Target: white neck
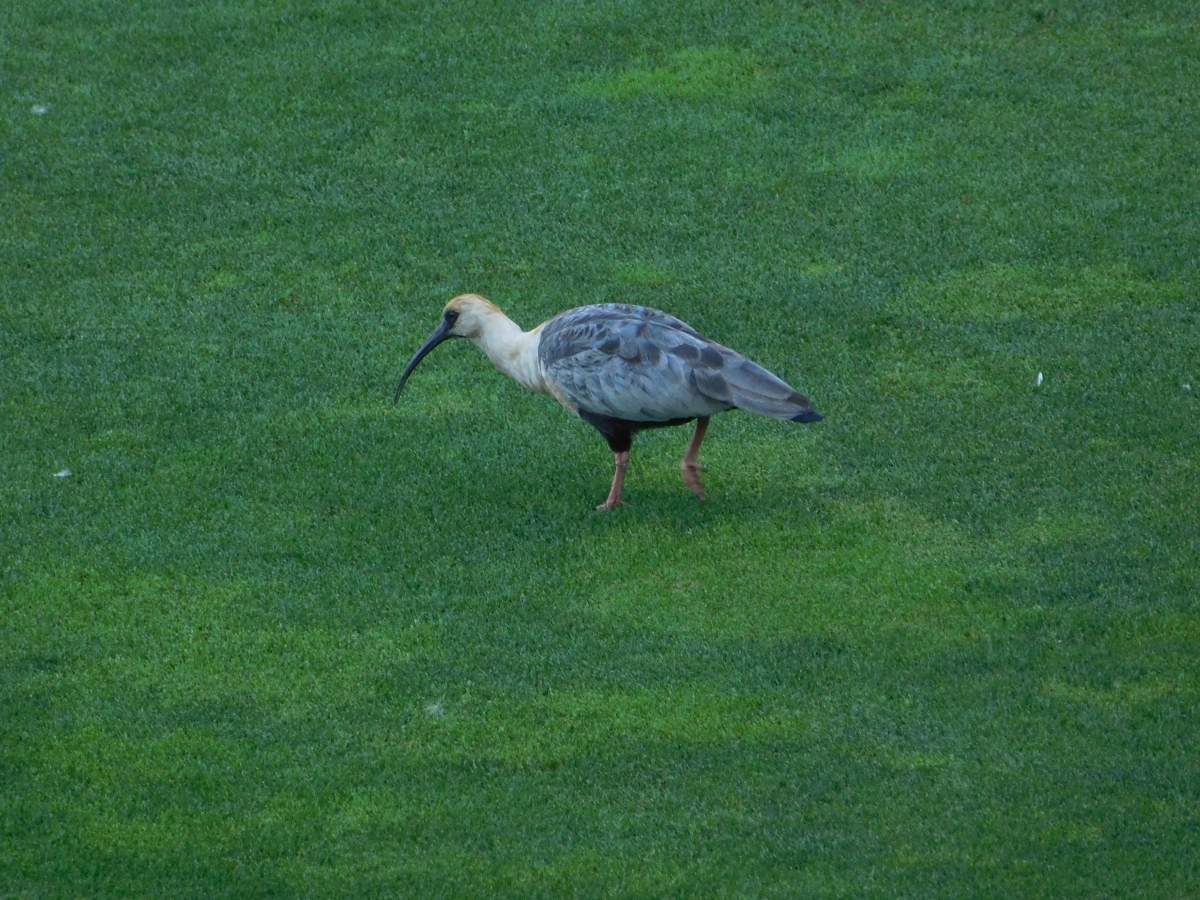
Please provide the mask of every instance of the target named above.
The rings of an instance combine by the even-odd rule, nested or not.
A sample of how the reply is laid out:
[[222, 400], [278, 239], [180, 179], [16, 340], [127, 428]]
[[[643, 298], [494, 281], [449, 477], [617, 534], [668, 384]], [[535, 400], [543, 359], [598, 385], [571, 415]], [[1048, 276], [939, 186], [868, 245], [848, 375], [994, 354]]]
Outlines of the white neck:
[[542, 325], [529, 332], [523, 332], [518, 325], [498, 310], [487, 314], [479, 335], [471, 339], [489, 358], [498, 369], [528, 389], [541, 393], [548, 393], [538, 359], [537, 351]]

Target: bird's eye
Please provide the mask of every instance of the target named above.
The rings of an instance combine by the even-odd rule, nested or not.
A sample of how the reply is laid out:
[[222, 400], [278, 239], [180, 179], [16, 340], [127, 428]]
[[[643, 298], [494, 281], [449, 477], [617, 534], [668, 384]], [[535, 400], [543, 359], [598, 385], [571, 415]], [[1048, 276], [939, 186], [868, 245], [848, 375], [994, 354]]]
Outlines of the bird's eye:
[[448, 310], [444, 316], [446, 322], [452, 325], [456, 322], [459, 317], [459, 312], [455, 310]]

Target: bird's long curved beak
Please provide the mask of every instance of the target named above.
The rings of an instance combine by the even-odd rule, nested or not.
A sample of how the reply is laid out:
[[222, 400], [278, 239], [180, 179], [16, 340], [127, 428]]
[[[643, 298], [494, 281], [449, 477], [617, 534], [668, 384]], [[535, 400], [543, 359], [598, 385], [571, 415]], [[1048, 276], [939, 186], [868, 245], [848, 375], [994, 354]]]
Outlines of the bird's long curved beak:
[[393, 403], [397, 403], [405, 383], [422, 359], [438, 345], [453, 336], [451, 332], [454, 323], [444, 320], [441, 325], [417, 352], [404, 371], [400, 379], [394, 396]]

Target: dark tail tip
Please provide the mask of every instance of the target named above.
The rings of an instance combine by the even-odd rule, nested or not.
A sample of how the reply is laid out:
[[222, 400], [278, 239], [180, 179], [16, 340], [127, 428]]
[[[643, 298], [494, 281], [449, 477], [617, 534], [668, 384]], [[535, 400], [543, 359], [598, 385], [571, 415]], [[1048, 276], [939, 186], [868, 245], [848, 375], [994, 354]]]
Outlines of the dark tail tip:
[[803, 423], [812, 423], [819, 422], [824, 420], [824, 416], [814, 411], [809, 411], [791, 418], [791, 421]]

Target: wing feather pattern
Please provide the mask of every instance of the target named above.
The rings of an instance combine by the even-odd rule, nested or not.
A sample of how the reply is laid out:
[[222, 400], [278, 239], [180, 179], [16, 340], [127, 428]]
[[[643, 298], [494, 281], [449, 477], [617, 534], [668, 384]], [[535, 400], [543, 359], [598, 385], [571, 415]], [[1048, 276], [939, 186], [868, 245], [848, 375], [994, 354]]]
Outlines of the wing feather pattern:
[[539, 359], [551, 380], [585, 412], [633, 422], [658, 422], [704, 416], [736, 407], [771, 417], [810, 421], [816, 415], [809, 400], [764, 368], [737, 353], [710, 340], [676, 318], [653, 309], [621, 304], [603, 304], [570, 309], [544, 324], [538, 348]]

